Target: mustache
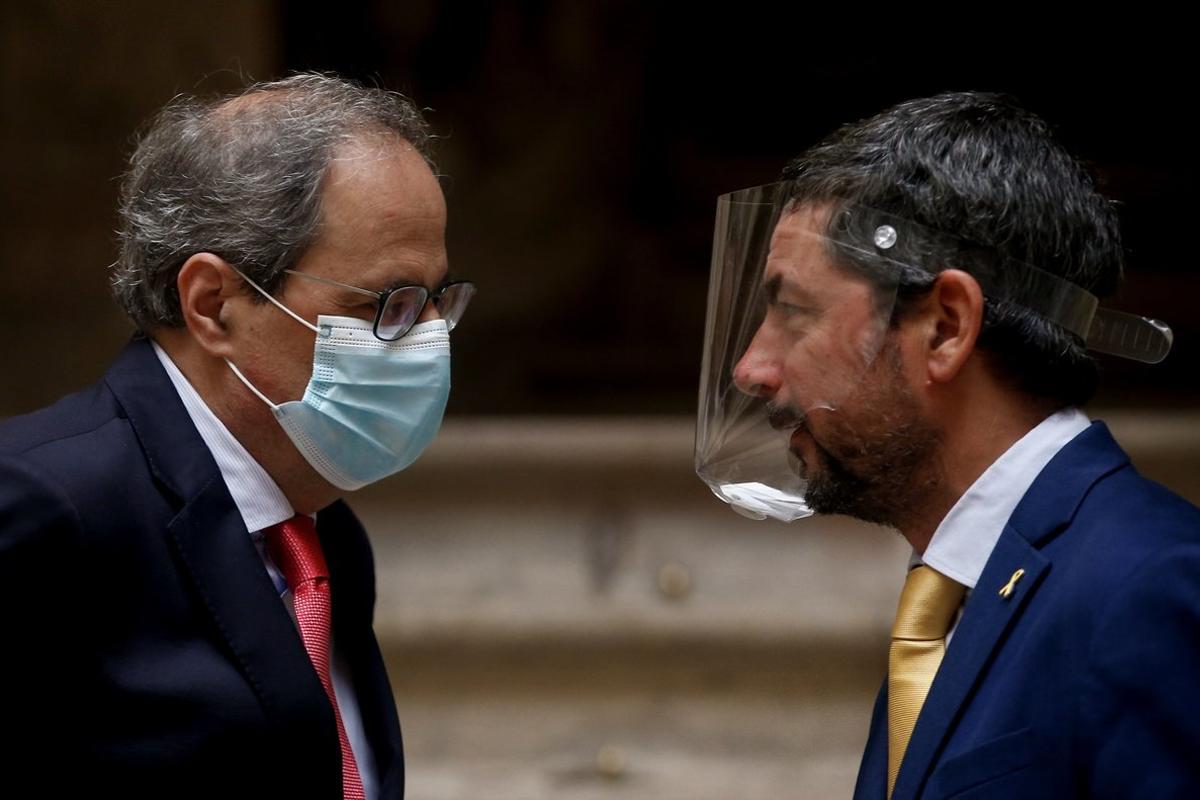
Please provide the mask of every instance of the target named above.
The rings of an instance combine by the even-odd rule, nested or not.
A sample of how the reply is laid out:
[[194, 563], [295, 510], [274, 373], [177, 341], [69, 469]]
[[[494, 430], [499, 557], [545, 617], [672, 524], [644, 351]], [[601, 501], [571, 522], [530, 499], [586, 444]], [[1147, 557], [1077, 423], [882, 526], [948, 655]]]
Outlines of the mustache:
[[802, 426], [805, 422], [807, 415], [794, 407], [768, 402], [766, 408], [769, 423], [774, 429], [782, 431], [795, 429]]

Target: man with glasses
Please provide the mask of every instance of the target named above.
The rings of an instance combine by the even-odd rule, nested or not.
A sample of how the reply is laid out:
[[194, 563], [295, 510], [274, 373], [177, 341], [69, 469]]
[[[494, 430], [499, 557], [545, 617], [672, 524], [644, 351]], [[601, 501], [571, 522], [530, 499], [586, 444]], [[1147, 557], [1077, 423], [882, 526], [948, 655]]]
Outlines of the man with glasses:
[[114, 294], [139, 331], [100, 383], [49, 408], [0, 423], [0, 592], [7, 628], [0, 682], [9, 692], [4, 719], [16, 742], [2, 757], [6, 771], [47, 795], [324, 797], [393, 798], [404, 792], [400, 732], [389, 683], [372, 628], [374, 573], [369, 541], [340, 496], [407, 467], [437, 433], [449, 390], [449, 335], [475, 292], [472, 283], [447, 280], [444, 199], [430, 162], [427, 126], [409, 100], [323, 75], [306, 74], [254, 87], [218, 102], [177, 99], [156, 118], [132, 156], [121, 197], [121, 254], [114, 268]]

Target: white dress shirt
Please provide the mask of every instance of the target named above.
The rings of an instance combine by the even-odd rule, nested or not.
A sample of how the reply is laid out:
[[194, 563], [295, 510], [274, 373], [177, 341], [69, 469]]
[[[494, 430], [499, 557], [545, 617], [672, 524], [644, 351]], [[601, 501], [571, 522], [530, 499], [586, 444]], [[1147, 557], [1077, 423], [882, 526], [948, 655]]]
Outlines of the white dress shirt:
[[[294, 516], [295, 511], [274, 481], [208, 407], [198, 393], [162, 348], [155, 341], [154, 350], [202, 439], [213, 457], [266, 570], [294, 622], [295, 616], [291, 592], [282, 574], [269, 557], [264, 530]], [[331, 679], [343, 724], [357, 764], [367, 800], [374, 800], [377, 796], [374, 756], [367, 738], [348, 670], [333, 639], [332, 650]]]
[[[909, 567], [923, 563], [967, 587], [967, 596], [974, 589], [1003, 530], [1015, 509], [1036, 478], [1055, 455], [1091, 423], [1079, 408], [1068, 408], [1052, 414], [1015, 443], [983, 472], [959, 499], [939, 525], [923, 555], [913, 554]], [[945, 640], [948, 646], [958, 622], [957, 617]]]

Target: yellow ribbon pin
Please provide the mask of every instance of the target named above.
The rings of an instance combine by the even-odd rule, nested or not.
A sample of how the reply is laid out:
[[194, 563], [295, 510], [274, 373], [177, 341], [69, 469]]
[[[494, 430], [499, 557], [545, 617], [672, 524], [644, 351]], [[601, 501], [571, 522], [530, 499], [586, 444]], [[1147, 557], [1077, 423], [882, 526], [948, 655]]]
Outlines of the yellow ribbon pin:
[[1000, 589], [999, 594], [1002, 598], [1008, 599], [1013, 592], [1016, 584], [1025, 573], [1025, 569], [1021, 568], [1016, 570], [1005, 585]]

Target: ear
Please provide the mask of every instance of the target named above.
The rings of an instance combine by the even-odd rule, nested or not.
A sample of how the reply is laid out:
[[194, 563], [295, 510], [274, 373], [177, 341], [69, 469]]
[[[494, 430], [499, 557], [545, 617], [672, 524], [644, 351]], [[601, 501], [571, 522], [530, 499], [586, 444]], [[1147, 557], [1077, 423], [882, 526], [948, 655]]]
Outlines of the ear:
[[960, 270], [948, 269], [938, 275], [931, 290], [922, 304], [923, 330], [926, 337], [924, 354], [929, 380], [940, 383], [948, 383], [957, 376], [974, 350], [982, 324], [984, 300], [981, 287], [972, 275]]
[[186, 327], [196, 342], [209, 354], [219, 357], [230, 355], [230, 334], [226, 322], [229, 304], [241, 294], [243, 280], [225, 260], [211, 253], [204, 252], [191, 255], [180, 269], [176, 280], [182, 313]]

